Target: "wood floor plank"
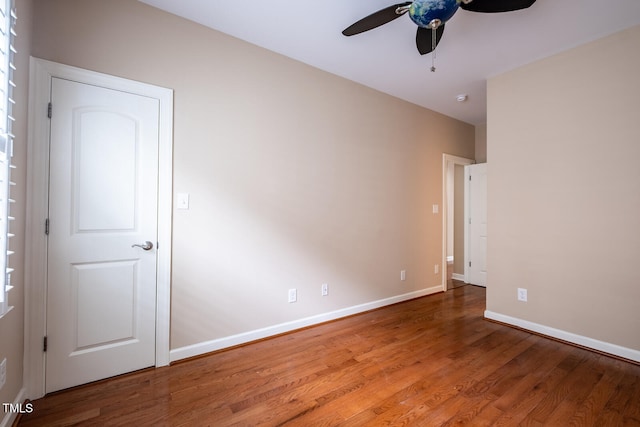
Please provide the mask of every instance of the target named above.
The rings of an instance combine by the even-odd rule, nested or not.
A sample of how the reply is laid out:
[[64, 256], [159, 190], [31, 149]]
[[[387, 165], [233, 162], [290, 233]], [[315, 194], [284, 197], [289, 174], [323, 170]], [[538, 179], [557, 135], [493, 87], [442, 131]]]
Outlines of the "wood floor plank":
[[573, 415], [569, 421], [569, 425], [595, 425], [597, 418], [604, 408], [607, 402], [611, 397], [615, 389], [615, 387], [620, 381], [624, 375], [623, 367], [621, 365], [619, 370], [606, 370], [598, 383], [594, 387]]
[[146, 370], [52, 394], [33, 402], [34, 412], [21, 417], [20, 426], [76, 425], [81, 426], [305, 426], [511, 426], [520, 425], [595, 426], [640, 425], [640, 366], [618, 360], [484, 320], [485, 289], [473, 286], [461, 286], [447, 292], [413, 300], [161, 368]]
[[[545, 397], [527, 417], [540, 423], [553, 422], [552, 414], [556, 411], [564, 411], [560, 419], [570, 418], [573, 414], [570, 409], [566, 408], [567, 404], [565, 403], [568, 398], [570, 401], [577, 400], [581, 401], [585, 393], [585, 389], [581, 387], [585, 378], [589, 379], [586, 384], [590, 384], [596, 376], [598, 381], [601, 375], [599, 372], [594, 372], [597, 364], [593, 361], [595, 354], [584, 351], [584, 356], [573, 370], [555, 387]], [[587, 389], [587, 394], [593, 386], [592, 384], [591, 388]]]
[[640, 425], [640, 420], [636, 418], [633, 414], [637, 412], [640, 405], [640, 396], [639, 392], [640, 386], [640, 377], [635, 369], [627, 365], [624, 367], [623, 376], [616, 386], [611, 396], [598, 416], [594, 425], [599, 426], [624, 425]]
[[503, 395], [511, 391], [515, 385], [523, 379], [526, 374], [520, 367], [523, 362], [532, 363], [541, 362], [547, 354], [534, 345], [543, 338], [532, 336], [531, 345], [518, 355], [477, 382], [470, 388], [463, 392], [463, 396], [467, 399], [464, 407], [443, 425], [491, 425], [503, 413], [493, 404]]
[[493, 423], [498, 426], [526, 425], [532, 425], [539, 424], [539, 422], [534, 422], [534, 418], [528, 418], [529, 413], [534, 410], [547, 395], [565, 379], [568, 373], [565, 369], [556, 366], [543, 377], [533, 376], [525, 378], [523, 385], [524, 393], [517, 392], [513, 394], [520, 398], [513, 400], [513, 404], [505, 408], [502, 415]]
[[[440, 386], [432, 384], [429, 387], [432, 397], [423, 402], [425, 406], [420, 406], [427, 410], [416, 411], [411, 414], [412, 422], [417, 422], [421, 425], [445, 425], [454, 419], [459, 414], [464, 414], [463, 418], [469, 418], [468, 410], [473, 413], [472, 418], [487, 404], [491, 401], [493, 397], [481, 391], [485, 385], [481, 382], [489, 377], [501, 366], [532, 345], [532, 340], [518, 336], [515, 341], [503, 340], [499, 346], [496, 341], [493, 348], [489, 351], [486, 343], [492, 342], [493, 333], [479, 348], [483, 348], [487, 352], [474, 359], [474, 367], [472, 372], [453, 372], [443, 378]], [[452, 382], [455, 386], [451, 387]]]

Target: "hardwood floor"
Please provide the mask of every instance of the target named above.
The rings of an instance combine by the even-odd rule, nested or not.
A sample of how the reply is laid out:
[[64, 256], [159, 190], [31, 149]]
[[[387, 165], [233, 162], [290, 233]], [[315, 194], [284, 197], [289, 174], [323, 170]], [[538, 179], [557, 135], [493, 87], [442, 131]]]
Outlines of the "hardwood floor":
[[466, 284], [462, 281], [452, 279], [447, 282], [447, 289], [449, 290], [457, 288], [457, 287], [466, 286]]
[[167, 367], [147, 370], [49, 395], [33, 402], [34, 412], [22, 417], [19, 426], [96, 425], [131, 426], [280, 426], [445, 426], [458, 425], [481, 426], [640, 426], [640, 366], [612, 358], [484, 320], [485, 289], [469, 285], [443, 293], [414, 300]]

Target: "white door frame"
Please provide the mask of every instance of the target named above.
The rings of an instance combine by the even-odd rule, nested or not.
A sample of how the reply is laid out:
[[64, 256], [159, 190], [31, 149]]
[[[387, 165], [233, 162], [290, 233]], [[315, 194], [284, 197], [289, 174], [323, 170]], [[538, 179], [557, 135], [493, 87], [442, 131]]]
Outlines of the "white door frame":
[[[486, 279], [483, 284], [477, 282], [470, 266], [470, 262], [475, 261], [471, 258], [472, 236], [472, 230], [470, 227], [473, 218], [472, 209], [474, 205], [471, 200], [473, 194], [471, 189], [472, 183], [470, 174], [471, 169], [465, 167], [465, 203], [464, 216], [465, 260], [464, 266], [465, 282], [474, 284], [474, 285], [486, 287]], [[487, 162], [484, 163], [476, 164], [477, 167], [483, 165], [487, 168]], [[486, 193], [484, 198], [486, 202]]]
[[443, 291], [447, 292], [447, 234], [448, 218], [449, 214], [448, 209], [448, 201], [447, 197], [448, 189], [453, 183], [449, 182], [447, 172], [450, 165], [466, 165], [475, 164], [474, 160], [443, 153], [442, 174], [442, 184], [443, 188], [442, 195], [442, 250], [441, 271], [442, 281], [441, 285]]
[[156, 366], [169, 365], [170, 337], [171, 229], [172, 197], [173, 107], [173, 94], [172, 90], [31, 57], [29, 94], [27, 203], [25, 265], [25, 298], [24, 383], [27, 398], [36, 399], [45, 395], [45, 354], [42, 347], [46, 329], [46, 290], [47, 240], [45, 233], [45, 220], [48, 212], [49, 146], [50, 127], [47, 112], [53, 76], [82, 83], [100, 86], [158, 99], [160, 107], [159, 115], [158, 248], [156, 308]]

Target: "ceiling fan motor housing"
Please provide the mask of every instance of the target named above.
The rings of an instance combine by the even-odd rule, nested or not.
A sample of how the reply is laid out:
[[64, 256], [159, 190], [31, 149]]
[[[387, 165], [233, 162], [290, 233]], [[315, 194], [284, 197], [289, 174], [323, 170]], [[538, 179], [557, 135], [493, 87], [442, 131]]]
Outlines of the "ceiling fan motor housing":
[[455, 13], [458, 10], [461, 0], [414, 0], [409, 9], [409, 15], [412, 21], [421, 27], [431, 29], [433, 25], [432, 21], [439, 21], [443, 23], [450, 19]]

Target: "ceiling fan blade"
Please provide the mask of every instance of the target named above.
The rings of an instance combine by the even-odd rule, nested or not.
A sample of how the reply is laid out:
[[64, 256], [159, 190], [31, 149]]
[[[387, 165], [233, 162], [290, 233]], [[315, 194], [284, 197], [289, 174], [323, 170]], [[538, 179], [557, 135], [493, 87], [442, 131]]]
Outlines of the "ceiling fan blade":
[[342, 34], [346, 36], [350, 36], [370, 30], [387, 23], [403, 15], [403, 13], [399, 14], [395, 13], [397, 8], [411, 5], [413, 2], [403, 2], [380, 10], [356, 22], [344, 30], [343, 30]]
[[463, 9], [469, 11], [485, 13], [496, 13], [513, 11], [527, 8], [534, 4], [536, 0], [473, 0], [469, 3], [462, 2], [459, 6]]
[[[432, 30], [427, 28], [419, 27], [416, 34], [416, 45], [421, 55], [424, 55], [431, 52], [433, 49]], [[444, 31], [445, 24], [441, 24], [436, 30], [436, 47], [438, 43], [439, 43]]]

